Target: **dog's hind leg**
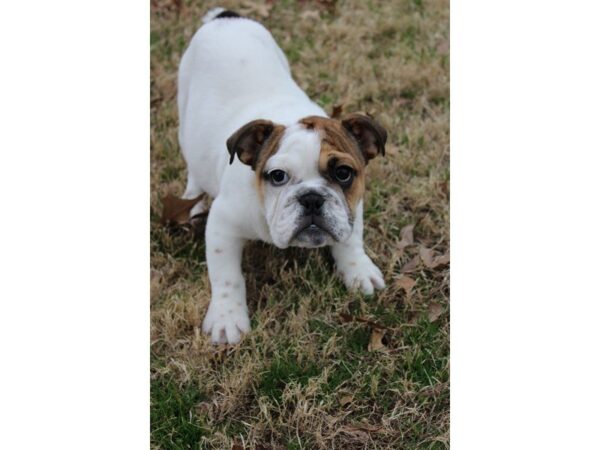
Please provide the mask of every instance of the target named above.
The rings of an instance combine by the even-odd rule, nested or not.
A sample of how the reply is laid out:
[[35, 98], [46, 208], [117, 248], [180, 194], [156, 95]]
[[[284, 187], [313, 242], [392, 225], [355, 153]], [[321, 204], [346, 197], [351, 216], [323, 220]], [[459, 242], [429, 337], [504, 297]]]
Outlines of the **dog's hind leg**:
[[[187, 180], [187, 184], [186, 189], [182, 197], [184, 199], [194, 199], [200, 197], [204, 192], [197, 184], [193, 178], [193, 177], [188, 174]], [[208, 210], [208, 203], [206, 197], [203, 197], [194, 205], [190, 211], [189, 217], [192, 218], [192, 217], [206, 213]]]

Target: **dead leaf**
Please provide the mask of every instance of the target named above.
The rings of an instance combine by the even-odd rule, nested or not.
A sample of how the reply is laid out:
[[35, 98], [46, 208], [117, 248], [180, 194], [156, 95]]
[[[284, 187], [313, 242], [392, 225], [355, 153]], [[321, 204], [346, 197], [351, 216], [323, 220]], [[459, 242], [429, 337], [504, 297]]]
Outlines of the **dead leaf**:
[[250, 15], [255, 14], [263, 18], [268, 18], [270, 14], [270, 11], [273, 5], [269, 3], [256, 2], [250, 1], [243, 1], [241, 5], [240, 11], [241, 11], [243, 15]]
[[333, 108], [331, 116], [332, 119], [339, 119], [341, 116], [343, 109], [343, 104], [337, 104], [339, 105], [334, 105]]
[[443, 306], [438, 303], [431, 303], [428, 308], [428, 318], [430, 322], [434, 322], [435, 321], [442, 315], [443, 311]]
[[383, 329], [375, 328], [372, 331], [369, 344], [368, 345], [368, 351], [371, 352], [386, 348], [382, 341], [385, 332]]
[[[442, 182], [438, 182], [437, 185], [437, 189], [438, 187], [447, 198], [449, 195], [449, 189], [450, 189], [448, 181], [444, 181]], [[386, 146], [386, 150], [387, 152], [387, 148]]]
[[320, 19], [320, 15], [319, 11], [315, 10], [308, 10], [304, 11], [299, 15], [301, 19], [305, 20], [306, 19], [311, 19], [318, 20]]
[[400, 251], [403, 251], [407, 247], [414, 244], [414, 235], [413, 237], [414, 224], [410, 224], [402, 228], [400, 233], [401, 237], [401, 241], [397, 244]]
[[164, 225], [171, 225], [175, 224], [180, 225], [185, 224], [189, 222], [189, 215], [190, 211], [203, 195], [201, 195], [193, 199], [182, 199], [169, 194], [162, 199], [163, 207], [161, 222]]
[[340, 406], [344, 406], [352, 402], [354, 398], [352, 395], [345, 395], [341, 397], [339, 401]]
[[164, 12], [174, 12], [179, 13], [181, 10], [183, 5], [181, 0], [152, 0], [151, 5], [153, 10]]
[[434, 268], [438, 266], [445, 265], [449, 264], [450, 260], [450, 258], [449, 254], [444, 254], [439, 256], [438, 256], [434, 259], [433, 264]]
[[405, 241], [409, 243], [409, 244], [413, 244], [414, 242], [414, 238], [413, 233], [415, 224], [411, 224], [404, 226], [401, 230], [401, 235], [402, 241]]
[[339, 316], [343, 323], [345, 323], [352, 322], [354, 319], [354, 317], [349, 314], [344, 313], [340, 313]]
[[400, 288], [404, 289], [407, 295], [410, 295], [413, 287], [416, 285], [416, 281], [408, 276], [402, 275], [397, 279], [395, 284]]
[[427, 268], [433, 269], [439, 266], [448, 264], [450, 260], [448, 254], [434, 256], [434, 250], [423, 247], [421, 247], [419, 253], [421, 259]]
[[418, 267], [420, 263], [420, 258], [419, 256], [415, 256], [409, 261], [401, 267], [400, 272], [401, 273], [409, 273], [415, 271]]
[[386, 156], [396, 155], [399, 154], [399, 147], [393, 144], [386, 144]]
[[431, 249], [425, 247], [421, 247], [419, 250], [419, 254], [421, 259], [427, 268], [432, 268], [434, 251]]

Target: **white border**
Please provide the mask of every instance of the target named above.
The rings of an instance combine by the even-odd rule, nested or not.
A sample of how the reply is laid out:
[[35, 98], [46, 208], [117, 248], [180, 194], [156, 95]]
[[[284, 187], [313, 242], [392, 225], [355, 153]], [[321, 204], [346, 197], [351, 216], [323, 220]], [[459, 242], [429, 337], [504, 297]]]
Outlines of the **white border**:
[[2, 360], [0, 375], [0, 448], [122, 449], [149, 448], [149, 437], [149, 2], [102, 2], [56, 1], [10, 2], [3, 5], [0, 23], [2, 48], [0, 134], [0, 193], [3, 214], [0, 235], [1, 269], [0, 353]]
[[598, 304], [599, 206], [600, 132], [599, 8], [598, 2], [512, 1], [495, 2], [452, 0], [451, 5], [451, 303], [451, 442], [454, 449], [562, 449], [591, 448], [598, 445], [597, 429], [600, 394], [598, 379]]

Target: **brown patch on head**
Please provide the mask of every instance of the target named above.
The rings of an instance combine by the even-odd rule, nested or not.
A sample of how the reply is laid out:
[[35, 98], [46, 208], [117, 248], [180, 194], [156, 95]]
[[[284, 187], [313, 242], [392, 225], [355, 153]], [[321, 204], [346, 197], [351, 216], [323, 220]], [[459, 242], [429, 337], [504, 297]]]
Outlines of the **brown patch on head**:
[[380, 154], [383, 156], [385, 155], [385, 144], [387, 140], [387, 132], [379, 123], [369, 116], [355, 113], [344, 117], [341, 122], [343, 126], [353, 137], [357, 143], [367, 163], [371, 159]]
[[227, 147], [231, 156], [230, 163], [233, 163], [236, 153], [242, 163], [249, 165], [256, 172], [257, 178], [257, 186], [260, 200], [263, 201], [264, 195], [264, 190], [262, 173], [266, 161], [277, 151], [282, 135], [285, 130], [284, 126], [276, 124], [270, 121], [260, 119], [248, 123], [235, 132], [227, 141]]
[[285, 127], [275, 124], [271, 121], [259, 119], [248, 123], [236, 131], [227, 141], [227, 147], [231, 156], [229, 164], [233, 163], [236, 154], [241, 162], [252, 167], [253, 170], [260, 172], [260, 164], [267, 160], [270, 155], [275, 152]]
[[[369, 160], [374, 156], [372, 150], [372, 142], [381, 143], [382, 150], [385, 142], [385, 137], [381, 138], [379, 133], [376, 138], [368, 131], [369, 127], [364, 123], [374, 122], [372, 119], [356, 114], [349, 117], [351, 122], [315, 116], [306, 117], [299, 122], [310, 130], [317, 130], [322, 136], [321, 150], [319, 161], [319, 171], [326, 179], [338, 184], [343, 191], [349, 206], [353, 212], [363, 196], [365, 188], [365, 168]], [[351, 183], [347, 184], [341, 183], [336, 179], [336, 169], [346, 165], [352, 170], [353, 176]], [[355, 125], [356, 130], [349, 130], [350, 123]], [[363, 136], [357, 133], [365, 131]], [[377, 124], [378, 129], [385, 131]], [[364, 117], [367, 120], [360, 120]]]

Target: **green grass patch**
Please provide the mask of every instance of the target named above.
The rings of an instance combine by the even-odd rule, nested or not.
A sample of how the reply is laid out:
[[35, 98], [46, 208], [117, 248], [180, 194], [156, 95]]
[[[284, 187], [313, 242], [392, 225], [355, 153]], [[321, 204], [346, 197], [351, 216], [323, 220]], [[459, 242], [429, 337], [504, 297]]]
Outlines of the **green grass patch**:
[[305, 386], [310, 378], [319, 374], [320, 370], [313, 362], [307, 362], [299, 363], [294, 355], [287, 355], [289, 356], [277, 358], [273, 361], [268, 369], [263, 373], [258, 389], [260, 393], [277, 402], [281, 402], [281, 397], [286, 386], [293, 382]]
[[180, 387], [171, 381], [159, 380], [153, 380], [151, 384], [151, 413], [152, 443], [164, 449], [188, 449], [197, 448], [201, 437], [207, 433], [195, 413], [195, 406], [205, 398], [201, 392], [193, 386]]

